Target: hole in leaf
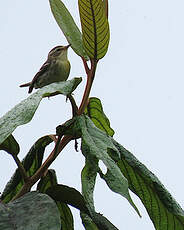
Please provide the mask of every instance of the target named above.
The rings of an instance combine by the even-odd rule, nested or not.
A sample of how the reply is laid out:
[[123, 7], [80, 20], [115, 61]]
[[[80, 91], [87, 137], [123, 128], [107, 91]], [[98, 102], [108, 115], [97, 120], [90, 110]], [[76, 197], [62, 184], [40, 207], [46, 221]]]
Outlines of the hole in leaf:
[[104, 175], [107, 173], [107, 168], [103, 162], [103, 161], [100, 160], [99, 163], [99, 167]]

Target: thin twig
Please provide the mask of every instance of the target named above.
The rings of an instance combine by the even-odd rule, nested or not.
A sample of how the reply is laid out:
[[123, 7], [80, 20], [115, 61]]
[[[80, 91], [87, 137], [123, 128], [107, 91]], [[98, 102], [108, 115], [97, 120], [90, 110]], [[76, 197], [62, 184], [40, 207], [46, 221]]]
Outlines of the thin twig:
[[72, 107], [72, 113], [73, 117], [77, 115], [78, 113], [78, 107], [75, 101], [75, 100], [72, 95], [68, 95], [68, 97], [71, 103]]
[[22, 164], [18, 157], [16, 156], [18, 155], [13, 155], [12, 153], [12, 156], [14, 159], [17, 165], [21, 175], [22, 175], [22, 177], [25, 183], [29, 181], [30, 179], [27, 175], [25, 169]]
[[59, 136], [58, 139], [56, 143], [55, 147], [52, 151], [48, 157], [42, 165], [37, 171], [30, 179], [29, 177], [29, 181], [25, 184], [23, 186], [19, 192], [12, 200], [12, 201], [15, 200], [30, 191], [31, 187], [43, 176], [45, 172], [52, 163], [56, 158], [58, 155], [62, 150], [73, 138], [72, 136], [64, 136], [61, 142]]

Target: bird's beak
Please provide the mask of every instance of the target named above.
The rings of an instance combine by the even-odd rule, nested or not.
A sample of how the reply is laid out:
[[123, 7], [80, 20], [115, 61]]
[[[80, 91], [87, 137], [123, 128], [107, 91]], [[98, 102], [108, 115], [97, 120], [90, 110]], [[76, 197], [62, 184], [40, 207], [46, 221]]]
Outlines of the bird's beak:
[[70, 44], [66, 46], [65, 45], [65, 49], [68, 49], [71, 45]]

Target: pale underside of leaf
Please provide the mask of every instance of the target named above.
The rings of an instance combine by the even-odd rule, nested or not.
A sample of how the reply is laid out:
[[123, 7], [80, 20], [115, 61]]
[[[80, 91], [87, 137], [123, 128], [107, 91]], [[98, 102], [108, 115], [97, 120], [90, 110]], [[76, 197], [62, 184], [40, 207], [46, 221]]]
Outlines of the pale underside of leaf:
[[102, 160], [103, 162], [106, 166], [109, 172], [108, 175], [104, 176], [104, 178], [107, 184], [111, 190], [125, 197], [134, 208], [137, 212], [140, 215], [138, 210], [132, 200], [129, 193], [128, 189], [128, 185], [127, 181], [116, 164], [111, 158], [108, 153], [108, 149], [112, 149], [117, 155], [118, 157], [118, 151], [114, 145], [113, 144], [110, 137], [108, 137], [106, 133], [95, 127], [91, 120], [86, 116], [78, 116], [77, 119], [78, 127], [82, 128], [81, 129], [82, 135], [82, 151], [85, 156], [90, 156], [91, 158], [95, 158], [99, 160]]
[[69, 94], [74, 90], [81, 81], [83, 79], [79, 78], [74, 78], [74, 79], [67, 81], [63, 82], [53, 83], [44, 87], [40, 89], [18, 104], [1, 118], [0, 119], [0, 144], [19, 126], [27, 123], [30, 122], [36, 111], [43, 97], [47, 97], [58, 94], [68, 95]]
[[7, 204], [0, 203], [0, 229], [4, 229], [9, 230], [17, 229], [24, 230], [22, 229], [33, 230], [47, 230], [45, 229], [60, 230], [61, 228], [61, 224], [59, 214], [57, 207], [55, 203], [49, 196], [35, 192], [29, 192], [20, 198], [14, 201]]
[[51, 8], [51, 10], [56, 21], [66, 38], [69, 43], [73, 49], [78, 55], [84, 57], [87, 61], [88, 59], [88, 58], [83, 46], [82, 37], [82, 35], [73, 18], [68, 10], [64, 4], [61, 0], [49, 0]]

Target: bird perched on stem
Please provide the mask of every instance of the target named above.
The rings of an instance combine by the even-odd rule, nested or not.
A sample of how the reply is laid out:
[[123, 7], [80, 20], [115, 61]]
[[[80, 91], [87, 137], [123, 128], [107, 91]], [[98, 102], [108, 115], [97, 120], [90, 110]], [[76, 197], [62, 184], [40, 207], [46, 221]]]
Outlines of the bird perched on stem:
[[67, 52], [70, 45], [66, 45], [68, 46], [57, 46], [55, 47], [49, 52], [47, 60], [41, 67], [39, 71], [38, 71], [31, 82], [24, 84], [20, 85], [20, 87], [28, 87], [29, 85], [29, 89], [28, 93], [32, 93], [33, 88], [37, 89], [55, 82], [66, 81], [69, 75], [70, 71], [70, 62], [68, 61]]

